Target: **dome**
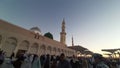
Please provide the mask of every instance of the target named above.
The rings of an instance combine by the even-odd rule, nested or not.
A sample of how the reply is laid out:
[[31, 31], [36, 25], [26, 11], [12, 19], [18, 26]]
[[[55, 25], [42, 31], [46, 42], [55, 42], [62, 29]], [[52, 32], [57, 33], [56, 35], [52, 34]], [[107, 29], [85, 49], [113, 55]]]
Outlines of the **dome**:
[[41, 34], [41, 30], [37, 27], [32, 27], [30, 30], [36, 33], [37, 33]]
[[53, 35], [49, 32], [47, 33], [45, 33], [44, 36], [49, 38], [52, 39], [53, 39]]

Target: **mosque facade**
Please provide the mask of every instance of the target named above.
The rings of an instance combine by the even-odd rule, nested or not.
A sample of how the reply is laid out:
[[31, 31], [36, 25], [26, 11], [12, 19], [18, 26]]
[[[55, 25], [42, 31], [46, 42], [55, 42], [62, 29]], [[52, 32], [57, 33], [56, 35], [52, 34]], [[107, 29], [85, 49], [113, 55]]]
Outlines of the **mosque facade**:
[[4, 51], [5, 52], [7, 57], [8, 57], [13, 53], [15, 53], [15, 55], [20, 53], [24, 53], [27, 52], [25, 53], [35, 54], [39, 55], [39, 56], [43, 54], [58, 55], [61, 53], [65, 53], [66, 56], [73, 56], [71, 55], [75, 54], [75, 50], [68, 48], [65, 42], [66, 40], [65, 24], [65, 21], [63, 20], [61, 29], [63, 30], [60, 33], [60, 41], [57, 41], [49, 38], [42, 35], [41, 34], [39, 31], [41, 31], [36, 27], [37, 28], [33, 28], [30, 30], [25, 29], [21, 27], [17, 26], [5, 21], [1, 20], [0, 21], [0, 49]]

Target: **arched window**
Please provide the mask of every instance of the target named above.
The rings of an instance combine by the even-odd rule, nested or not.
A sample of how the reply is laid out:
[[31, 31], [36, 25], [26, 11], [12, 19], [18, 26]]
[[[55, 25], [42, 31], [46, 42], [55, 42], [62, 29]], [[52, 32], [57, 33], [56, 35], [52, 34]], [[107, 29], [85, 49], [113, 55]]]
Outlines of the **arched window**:
[[24, 42], [23, 40], [19, 46], [19, 49], [24, 50], [26, 50], [27, 51], [29, 47], [29, 42], [26, 40], [24, 40]]
[[52, 48], [51, 46], [48, 46], [47, 49], [48, 50], [47, 53], [50, 54], [51, 54]]
[[42, 55], [46, 54], [46, 46], [44, 44], [40, 46], [40, 50], [41, 54]]
[[55, 55], [56, 55], [56, 47], [53, 47], [53, 51], [52, 54]]
[[8, 57], [12, 54], [15, 49], [17, 45], [17, 39], [13, 37], [8, 37], [10, 38], [7, 38], [4, 45], [3, 44], [1, 49], [6, 52], [7, 57]]
[[39, 43], [34, 43], [30, 48], [30, 53], [33, 54], [37, 54], [39, 45], [37, 44]]
[[18, 48], [17, 56], [20, 54], [24, 53], [28, 51], [29, 45], [30, 43], [26, 40], [25, 40], [21, 42]]

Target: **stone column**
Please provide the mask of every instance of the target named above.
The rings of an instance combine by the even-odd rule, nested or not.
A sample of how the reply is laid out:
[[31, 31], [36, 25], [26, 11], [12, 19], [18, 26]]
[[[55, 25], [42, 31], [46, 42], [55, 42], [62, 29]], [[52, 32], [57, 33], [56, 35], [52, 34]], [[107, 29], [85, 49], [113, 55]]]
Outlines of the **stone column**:
[[19, 46], [21, 43], [21, 41], [18, 41], [17, 44], [16, 49], [15, 47], [14, 54], [16, 55], [19, 48]]
[[30, 49], [32, 45], [33, 44], [29, 44], [29, 46], [27, 51], [28, 55], [30, 53]]

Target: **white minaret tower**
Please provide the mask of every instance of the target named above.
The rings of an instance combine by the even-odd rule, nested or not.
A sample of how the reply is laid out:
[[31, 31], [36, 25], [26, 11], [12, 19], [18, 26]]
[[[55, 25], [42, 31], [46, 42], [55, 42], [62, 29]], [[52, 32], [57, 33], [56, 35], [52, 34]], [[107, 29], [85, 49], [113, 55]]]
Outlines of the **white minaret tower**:
[[72, 46], [74, 46], [74, 42], [73, 37], [72, 35]]
[[64, 44], [66, 44], [66, 37], [65, 26], [65, 22], [63, 18], [62, 24], [62, 28], [61, 26], [62, 32], [60, 32], [60, 42]]

